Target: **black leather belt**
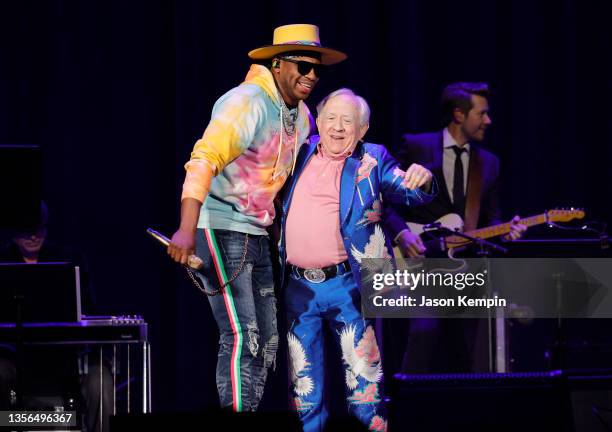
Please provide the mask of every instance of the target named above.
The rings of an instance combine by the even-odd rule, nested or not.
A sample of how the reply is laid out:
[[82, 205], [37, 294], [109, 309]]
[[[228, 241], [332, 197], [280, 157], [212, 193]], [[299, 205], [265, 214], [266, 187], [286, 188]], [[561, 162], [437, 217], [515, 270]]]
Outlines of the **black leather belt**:
[[290, 264], [291, 270], [292, 273], [307, 280], [312, 283], [320, 283], [347, 272], [350, 271], [350, 266], [348, 260], [341, 263], [321, 268], [312, 268], [306, 269]]

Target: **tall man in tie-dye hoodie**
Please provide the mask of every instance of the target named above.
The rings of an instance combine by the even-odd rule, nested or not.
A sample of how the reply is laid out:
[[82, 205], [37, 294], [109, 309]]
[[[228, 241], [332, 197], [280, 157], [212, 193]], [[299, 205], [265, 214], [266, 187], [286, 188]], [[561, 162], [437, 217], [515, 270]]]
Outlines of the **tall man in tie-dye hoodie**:
[[206, 291], [220, 334], [216, 379], [221, 406], [230, 407], [235, 411], [256, 410], [263, 392], [268, 369], [274, 362], [278, 341], [276, 322], [276, 303], [266, 227], [272, 224], [275, 214], [273, 200], [293, 170], [297, 153], [309, 132], [309, 111], [304, 102], [318, 81], [324, 67], [345, 60], [346, 54], [321, 46], [317, 26], [298, 24], [275, 28], [273, 44], [249, 52], [249, 57], [257, 61], [272, 61], [269, 68], [259, 64], [252, 65], [243, 83], [225, 94], [215, 104], [210, 122], [201, 139], [197, 141], [187, 164], [181, 202], [181, 221], [179, 229], [173, 236], [168, 251], [174, 260], [186, 265], [193, 252], [204, 262], [197, 274]]

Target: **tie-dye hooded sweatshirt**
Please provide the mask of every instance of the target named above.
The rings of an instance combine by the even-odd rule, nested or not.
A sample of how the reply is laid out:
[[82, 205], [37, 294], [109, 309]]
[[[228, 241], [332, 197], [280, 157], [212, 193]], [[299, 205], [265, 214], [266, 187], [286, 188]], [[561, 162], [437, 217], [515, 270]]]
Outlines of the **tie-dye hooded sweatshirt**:
[[270, 71], [262, 65], [252, 65], [243, 83], [220, 97], [214, 106], [210, 122], [201, 138], [195, 144], [190, 160], [185, 166], [187, 172], [181, 198], [194, 198], [202, 202], [205, 195], [202, 180], [204, 165], [210, 166], [215, 176], [212, 180], [209, 193], [202, 206], [197, 228], [225, 229], [259, 235], [266, 235], [265, 228], [271, 224], [275, 215], [273, 200], [292, 171], [298, 150], [309, 134], [309, 110], [303, 102], [299, 102], [294, 135], [288, 135], [282, 126], [280, 96]]

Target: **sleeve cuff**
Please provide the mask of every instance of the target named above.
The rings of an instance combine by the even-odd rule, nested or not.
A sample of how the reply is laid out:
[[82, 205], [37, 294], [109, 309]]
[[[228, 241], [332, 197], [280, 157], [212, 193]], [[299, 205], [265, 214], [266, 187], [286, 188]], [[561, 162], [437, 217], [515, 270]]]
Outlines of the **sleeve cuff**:
[[395, 236], [394, 241], [397, 245], [398, 241], [398, 239], [403, 233], [407, 231], [407, 232], [411, 232], [409, 228], [407, 226], [406, 228], [402, 230]]
[[181, 197], [181, 201], [186, 198], [193, 198], [203, 203], [208, 191], [204, 186], [204, 179], [206, 176], [206, 169], [212, 170], [213, 176], [216, 175], [216, 167], [205, 159], [199, 159], [197, 160], [190, 160], [185, 166], [186, 170], [186, 174]]

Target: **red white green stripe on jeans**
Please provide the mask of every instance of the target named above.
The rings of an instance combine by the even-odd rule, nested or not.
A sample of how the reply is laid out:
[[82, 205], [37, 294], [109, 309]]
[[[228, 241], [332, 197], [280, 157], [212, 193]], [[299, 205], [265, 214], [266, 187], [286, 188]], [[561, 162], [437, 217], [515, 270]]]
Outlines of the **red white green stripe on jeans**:
[[238, 412], [242, 410], [241, 380], [240, 365], [243, 338], [242, 335], [241, 327], [235, 307], [230, 285], [226, 284], [228, 279], [213, 229], [204, 229], [206, 238], [220, 284], [224, 288], [222, 289], [226, 310], [234, 338], [233, 348], [231, 356], [230, 368], [230, 372], [232, 388], [233, 410]]

